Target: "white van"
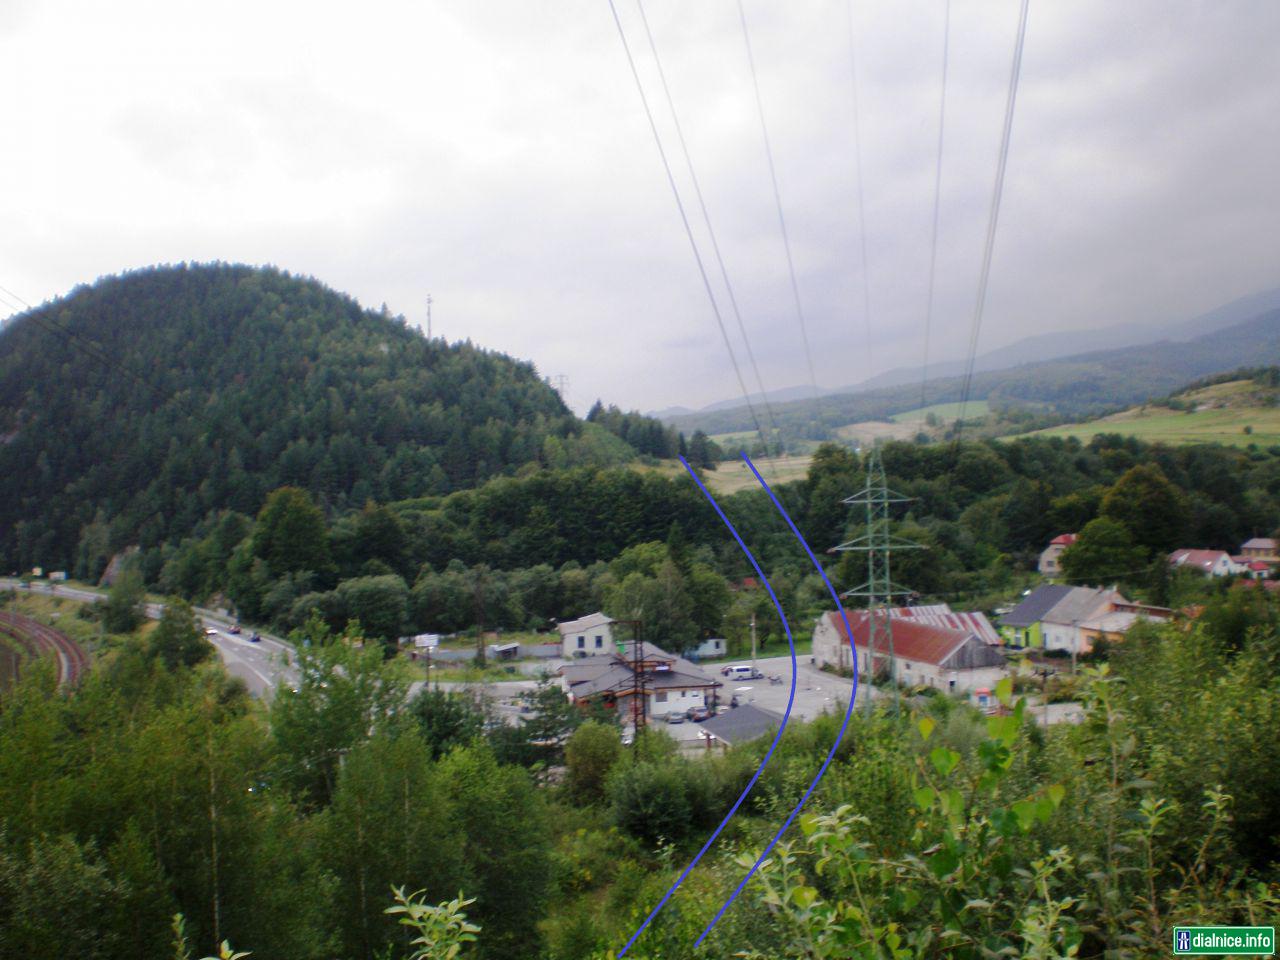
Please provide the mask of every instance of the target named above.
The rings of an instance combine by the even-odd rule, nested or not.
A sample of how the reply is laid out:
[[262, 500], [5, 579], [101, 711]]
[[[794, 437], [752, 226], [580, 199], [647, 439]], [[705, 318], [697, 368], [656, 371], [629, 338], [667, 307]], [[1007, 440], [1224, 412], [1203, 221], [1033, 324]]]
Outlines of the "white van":
[[723, 668], [722, 674], [733, 681], [760, 679], [763, 675], [756, 671], [749, 665], [734, 665]]

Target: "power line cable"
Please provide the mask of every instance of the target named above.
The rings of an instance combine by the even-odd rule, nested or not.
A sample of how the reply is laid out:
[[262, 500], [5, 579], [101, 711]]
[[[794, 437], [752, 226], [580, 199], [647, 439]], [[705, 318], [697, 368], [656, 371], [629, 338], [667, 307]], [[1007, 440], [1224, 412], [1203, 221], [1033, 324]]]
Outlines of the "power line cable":
[[743, 342], [769, 423], [772, 435], [778, 435], [777, 422], [755, 358], [736, 297], [691, 157], [658, 50], [645, 12], [643, 0], [636, 0], [637, 8], [658, 73], [679, 143], [724, 287]]
[[1025, 38], [1029, 0], [1021, 0], [1018, 26], [1008, 88], [1002, 134], [976, 300], [970, 335], [961, 399], [956, 422], [956, 439], [957, 445], [963, 428], [963, 419], [971, 387], [984, 310], [1011, 137], [1011, 133]]
[[784, 210], [780, 194], [771, 144], [758, 79], [748, 25], [742, 0], [737, 0], [737, 5], [762, 135], [785, 254], [791, 288], [813, 394], [815, 401], [819, 394], [807, 331], [806, 321], [796, 275]]
[[69, 343], [100, 363], [113, 373], [123, 373], [140, 383], [150, 386], [155, 386], [152, 382], [138, 372], [128, 369], [127, 365], [113, 357], [94, 341], [86, 338], [70, 328], [42, 315], [38, 309], [33, 307], [23, 298], [0, 286], [1, 291], [24, 305], [26, 309], [25, 317], [48, 332], [66, 338]]
[[702, 283], [755, 428], [767, 448], [768, 443], [761, 425], [724, 323], [723, 317], [697, 244], [678, 188], [642, 82], [614, 1], [608, 0], [611, 13], [666, 176], [676, 204], [684, 230], [692, 251]]
[[14, 300], [21, 303], [30, 310], [31, 305], [18, 295], [0, 285], [0, 293], [4, 294]]
[[853, 121], [855, 149], [856, 188], [859, 223], [861, 267], [863, 282], [863, 302], [866, 339], [867, 372], [869, 378], [873, 369], [872, 359], [873, 342], [871, 314], [869, 266], [864, 196], [862, 144], [860, 125], [860, 108], [855, 35], [852, 0], [846, 0], [846, 13], [853, 111]]
[[940, 212], [940, 192], [944, 143], [946, 95], [948, 74], [950, 21], [951, 17], [951, 0], [947, 0], [945, 7], [941, 85], [938, 120], [931, 247], [925, 316], [921, 389], [921, 410], [927, 406], [926, 391], [928, 379], [929, 352], [934, 299]]

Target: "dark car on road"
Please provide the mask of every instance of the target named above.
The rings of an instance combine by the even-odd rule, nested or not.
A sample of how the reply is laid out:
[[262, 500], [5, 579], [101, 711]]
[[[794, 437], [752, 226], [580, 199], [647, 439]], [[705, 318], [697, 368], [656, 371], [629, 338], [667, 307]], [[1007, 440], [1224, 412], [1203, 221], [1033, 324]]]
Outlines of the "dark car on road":
[[689, 720], [693, 722], [701, 722], [710, 718], [711, 712], [706, 706], [695, 706], [690, 708], [686, 711], [686, 715]]

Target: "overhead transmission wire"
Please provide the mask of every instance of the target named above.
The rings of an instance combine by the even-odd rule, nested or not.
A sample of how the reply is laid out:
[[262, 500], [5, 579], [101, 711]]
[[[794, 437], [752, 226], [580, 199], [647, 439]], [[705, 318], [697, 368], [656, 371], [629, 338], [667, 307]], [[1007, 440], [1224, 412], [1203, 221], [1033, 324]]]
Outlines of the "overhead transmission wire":
[[720, 307], [715, 295], [660, 135], [614, 0], [607, 0], [623, 49], [634, 82], [687, 238], [706, 294], [720, 333], [756, 431], [767, 448], [768, 443], [757, 414], [726, 328]]
[[637, 8], [654, 61], [688, 173], [717, 265], [754, 377], [762, 403], [765, 409], [772, 436], [778, 436], [778, 428], [772, 405], [768, 397], [726, 266], [695, 169], [679, 117], [650, 25], [645, 10], [643, 0], [636, 0]]
[[809, 341], [805, 316], [796, 275], [785, 215], [780, 193], [766, 118], [763, 105], [748, 24], [742, 0], [736, 0], [762, 135], [787, 266], [793, 299], [810, 380], [815, 401], [819, 394]]
[[978, 342], [982, 323], [1011, 137], [1011, 133], [1025, 38], [1029, 0], [1021, 0], [1019, 19], [1007, 93], [1002, 133], [975, 305], [970, 334], [960, 404], [954, 431], [956, 450], [963, 430], [964, 416], [972, 383]]
[[23, 306], [26, 317], [46, 331], [67, 338], [71, 345], [77, 347], [84, 353], [93, 358], [113, 372], [123, 372], [139, 382], [147, 383], [146, 379], [134, 371], [123, 368], [121, 364], [113, 358], [97, 343], [84, 337], [75, 331], [41, 315], [40, 311], [23, 298], [4, 287], [0, 287], [0, 292]]
[[941, 85], [938, 118], [930, 262], [929, 267], [923, 343], [920, 409], [927, 408], [926, 390], [929, 377], [928, 370], [932, 320], [935, 297], [935, 284], [940, 214], [940, 193], [944, 145], [946, 97], [949, 59], [949, 41], [951, 10], [951, 0], [946, 0], [944, 19]]
[[866, 336], [866, 366], [869, 377], [873, 368], [872, 363], [873, 341], [871, 314], [869, 264], [864, 196], [862, 142], [860, 123], [860, 106], [855, 35], [852, 0], [846, 0], [846, 10], [852, 101], [852, 112], [855, 153], [855, 179], [859, 224], [864, 320]]

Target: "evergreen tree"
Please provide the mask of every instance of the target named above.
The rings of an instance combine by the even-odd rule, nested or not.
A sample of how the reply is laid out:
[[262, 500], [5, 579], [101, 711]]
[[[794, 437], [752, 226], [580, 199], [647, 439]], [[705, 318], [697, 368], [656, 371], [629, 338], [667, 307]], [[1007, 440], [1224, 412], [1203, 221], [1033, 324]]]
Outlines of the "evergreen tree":
[[190, 604], [180, 598], [171, 598], [167, 601], [159, 622], [147, 639], [149, 655], [159, 659], [169, 670], [192, 666], [210, 657], [215, 652], [203, 635]]
[[103, 606], [103, 622], [106, 630], [113, 633], [128, 633], [137, 629], [145, 621], [145, 590], [141, 575], [136, 569], [129, 566], [116, 580], [109, 591], [108, 597]]

